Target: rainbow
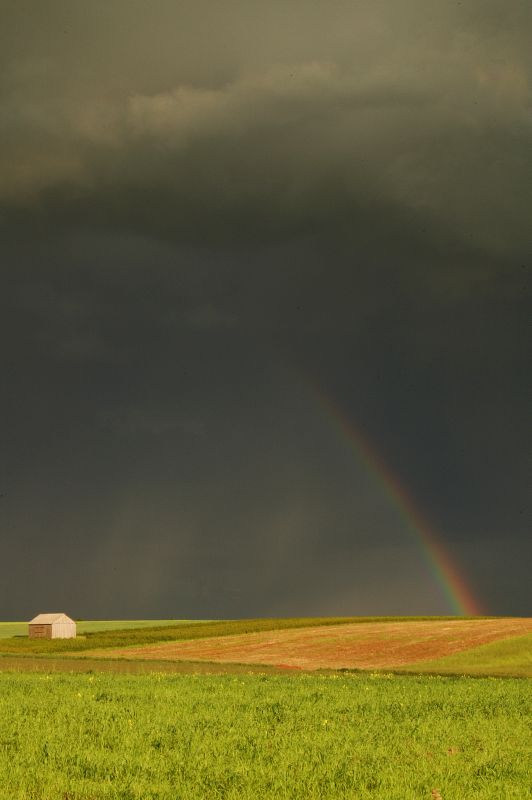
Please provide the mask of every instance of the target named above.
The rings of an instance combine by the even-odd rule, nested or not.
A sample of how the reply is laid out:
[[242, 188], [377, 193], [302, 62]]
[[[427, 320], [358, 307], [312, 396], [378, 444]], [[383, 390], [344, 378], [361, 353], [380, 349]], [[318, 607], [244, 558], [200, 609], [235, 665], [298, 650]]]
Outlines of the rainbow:
[[[483, 611], [478, 601], [462, 576], [460, 569], [446, 549], [437, 534], [416, 506], [414, 501], [362, 432], [346, 415], [330, 395], [311, 381], [312, 392], [327, 417], [333, 424], [342, 441], [348, 443], [350, 448], [361, 461], [370, 475], [381, 485], [420, 546], [424, 558], [448, 602], [453, 614], [470, 616], [481, 615]], [[308, 377], [305, 382], [309, 384]]]

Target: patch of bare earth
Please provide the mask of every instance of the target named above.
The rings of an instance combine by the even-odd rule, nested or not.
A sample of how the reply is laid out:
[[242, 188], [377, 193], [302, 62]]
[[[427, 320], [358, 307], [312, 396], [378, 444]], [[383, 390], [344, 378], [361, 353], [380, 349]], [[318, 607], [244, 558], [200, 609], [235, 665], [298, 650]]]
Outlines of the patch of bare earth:
[[115, 649], [104, 649], [85, 652], [84, 656], [136, 658], [179, 661], [183, 660], [282, 666], [286, 668], [316, 669], [323, 668], [390, 668], [453, 654], [486, 643], [532, 632], [532, 618], [507, 618], [487, 620], [464, 620], [412, 621], [346, 624], [254, 633]]

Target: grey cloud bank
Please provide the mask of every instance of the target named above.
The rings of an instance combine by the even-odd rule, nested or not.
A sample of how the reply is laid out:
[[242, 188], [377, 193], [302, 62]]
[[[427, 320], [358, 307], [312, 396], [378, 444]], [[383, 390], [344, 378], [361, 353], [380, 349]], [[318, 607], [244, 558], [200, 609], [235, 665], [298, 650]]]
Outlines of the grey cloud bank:
[[[180, 3], [113, 2], [36, 4], [22, 1], [5, 4], [0, 42], [0, 305], [2, 336], [0, 535], [5, 570], [0, 598], [4, 616], [30, 614], [45, 598], [82, 616], [232, 616], [277, 613], [445, 613], [448, 609], [396, 508], [354, 453], [346, 454], [300, 375], [326, 387], [431, 519], [488, 612], [527, 613], [530, 600], [526, 570], [529, 536], [526, 442], [528, 373], [526, 316], [530, 274], [532, 162], [530, 4], [524, 2]], [[50, 543], [64, 552], [64, 563], [38, 577], [27, 554], [46, 564]]]
[[[118, 3], [86, 9], [54, 2], [46, 18], [15, 9], [12, 30], [6, 25], [2, 183], [3, 206], [43, 216], [47, 225], [124, 228], [178, 240], [209, 241], [269, 239], [327, 226], [351, 235], [367, 224], [367, 215], [385, 236], [388, 216], [399, 216], [403, 227], [436, 226], [442, 236], [505, 256], [518, 256], [532, 245], [527, 211], [530, 187], [530, 57], [521, 32], [532, 19], [526, 3], [512, 3], [504, 16], [499, 3], [470, 3], [466, 9], [430, 3], [316, 4], [273, 6], [268, 11], [228, 3], [221, 9], [161, 4], [150, 14], [145, 6]], [[9, 53], [9, 43], [27, 24], [34, 25], [32, 53]], [[193, 36], [201, 33], [211, 52], [192, 53]], [[131, 37], [117, 35], [127, 19]], [[262, 56], [252, 54], [253, 35]], [[227, 17], [226, 25], [208, 25]]]

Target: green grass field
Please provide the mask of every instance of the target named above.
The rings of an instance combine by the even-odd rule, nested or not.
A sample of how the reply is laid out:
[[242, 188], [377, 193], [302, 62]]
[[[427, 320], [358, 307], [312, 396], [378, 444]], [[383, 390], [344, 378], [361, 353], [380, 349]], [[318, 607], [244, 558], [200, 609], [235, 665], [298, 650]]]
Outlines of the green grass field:
[[0, 653], [13, 654], [44, 655], [54, 653], [77, 652], [97, 648], [109, 648], [142, 645], [167, 641], [184, 640], [267, 630], [272, 630], [322, 624], [327, 625], [353, 621], [364, 621], [372, 618], [257, 618], [259, 619], [221, 620], [208, 622], [198, 621], [179, 621], [174, 624], [159, 625], [156, 621], [145, 621], [145, 624], [120, 628], [115, 627], [115, 622], [110, 622], [107, 628], [94, 628], [84, 632], [79, 628], [77, 639], [50, 639], [5, 638], [0, 641]]
[[520, 800], [529, 795], [531, 775], [527, 760], [532, 745], [528, 714], [532, 698], [530, 681], [490, 679], [372, 676], [160, 675], [49, 675], [0, 673], [0, 800], [215, 800], [319, 799], [386, 800]]
[[[21, 623], [0, 623], [0, 668], [38, 670], [79, 669], [63, 656], [84, 658], [84, 652], [97, 648], [124, 648], [170, 641], [212, 637], [250, 632], [354, 622], [358, 623], [407, 620], [415, 618], [391, 617], [362, 617], [358, 618], [299, 618], [220, 620], [216, 621], [146, 620], [83, 621], [78, 623], [79, 637], [73, 640], [32, 640], [13, 633]], [[435, 674], [507, 677], [532, 677], [532, 634], [502, 640], [478, 647], [470, 648], [460, 653], [435, 660], [405, 664], [396, 670], [398, 673]], [[105, 667], [95, 662], [94, 668], [117, 672], [147, 672], [155, 670], [171, 671], [172, 667], [161, 662], [136, 668], [114, 658]], [[192, 672], [199, 670], [197, 663], [182, 664], [172, 671]], [[235, 672], [236, 665], [212, 666], [211, 672]], [[418, 620], [441, 620], [450, 618], [425, 618]]]
[[[287, 673], [282, 668], [226, 664], [87, 659], [83, 652], [89, 647], [110, 647], [348, 621], [366, 622], [369, 618], [274, 619], [193, 622], [189, 621], [98, 621], [78, 623], [81, 639], [54, 642], [13, 638], [17, 623], [2, 623], [0, 649], [0, 800], [215, 800], [288, 799], [461, 800], [510, 800], [529, 796], [532, 778], [527, 759], [532, 747], [529, 711], [532, 701], [532, 684], [529, 680], [358, 672]], [[445, 658], [404, 666], [400, 672], [531, 676], [532, 672], [532, 634], [482, 645]]]
[[532, 677], [532, 635], [525, 635], [493, 642], [469, 649], [462, 652], [439, 659], [423, 662], [418, 662], [401, 670], [421, 673], [484, 675], [499, 677], [503, 676]]
[[[307, 618], [262, 618], [230, 620], [198, 621], [194, 620], [180, 621], [130, 621], [123, 626], [123, 621], [111, 621], [79, 623], [77, 639], [56, 640], [20, 638], [0, 638], [0, 653], [13, 654], [44, 655], [54, 653], [77, 652], [98, 648], [112, 648], [157, 643], [167, 641], [184, 640], [292, 628], [297, 628], [322, 625], [336, 625], [344, 623], [357, 623], [438, 620], [456, 619], [454, 617], [388, 617], [329, 617]], [[14, 626], [21, 623], [0, 623], [0, 627]], [[24, 634], [28, 633], [26, 624]]]
[[[176, 626], [199, 621], [183, 620], [96, 620], [84, 621], [77, 621], [77, 631], [79, 635], [96, 632], [117, 630], [140, 629], [156, 627]], [[24, 622], [0, 622], [0, 639], [16, 636], [27, 636], [28, 632], [28, 621]]]
[[[285, 668], [275, 666], [199, 661], [165, 661], [119, 658], [100, 658], [88, 657], [81, 653], [75, 657], [56, 655], [9, 655], [0, 653], [0, 671], [41, 672], [100, 672], [120, 674], [143, 674], [157, 672], [189, 674], [236, 674], [249, 673], [286, 674]], [[407, 664], [395, 669], [371, 670], [372, 673], [393, 671], [398, 675], [410, 674], [415, 675], [468, 676], [532, 678], [532, 635], [511, 638], [469, 649], [457, 654], [436, 660]], [[324, 669], [313, 673], [327, 675], [365, 672], [362, 670], [338, 670]]]

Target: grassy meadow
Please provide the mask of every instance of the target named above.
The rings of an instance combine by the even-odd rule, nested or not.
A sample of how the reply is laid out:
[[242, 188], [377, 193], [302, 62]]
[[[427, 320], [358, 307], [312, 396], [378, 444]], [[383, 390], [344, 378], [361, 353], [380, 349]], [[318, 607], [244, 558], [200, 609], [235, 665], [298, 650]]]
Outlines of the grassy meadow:
[[517, 677], [532, 677], [532, 633], [531, 635], [519, 636], [488, 643], [451, 655], [438, 659], [416, 663], [404, 669], [415, 673], [461, 674], [500, 677], [509, 675]]
[[532, 635], [516, 636], [475, 647], [435, 660], [404, 665], [400, 675], [385, 671], [327, 670], [309, 672], [259, 665], [95, 658], [85, 651], [97, 647], [110, 648], [348, 622], [398, 621], [411, 618], [301, 618], [204, 621], [98, 621], [78, 623], [79, 638], [72, 640], [30, 640], [14, 630], [17, 623], [0, 623], [0, 642], [0, 800], [322, 800], [517, 800], [529, 795], [532, 779], [528, 761], [532, 746], [530, 719], [532, 681], [519, 678], [532, 675]]
[[[110, 648], [145, 645], [169, 641], [186, 640], [265, 631], [356, 623], [438, 620], [452, 620], [456, 617], [398, 617], [391, 617], [252, 618], [248, 619], [200, 621], [195, 620], [175, 621], [126, 621], [100, 621], [84, 623], [78, 623], [78, 638], [61, 640], [31, 639], [27, 638], [27, 623], [24, 624], [24, 636], [19, 635], [15, 639], [16, 634], [12, 633], [0, 638], [0, 654], [38, 655], [59, 654], [67, 652], [78, 652], [100, 648]], [[22, 625], [22, 623], [0, 623], [0, 629], [10, 630], [8, 626]], [[471, 619], [466, 616], [460, 619]]]
[[257, 675], [179, 675], [29, 674], [0, 672], [0, 800], [206, 800], [253, 800], [275, 798], [413, 800], [467, 800], [521, 800], [531, 788], [528, 762], [531, 740], [528, 712], [532, 698], [530, 681], [472, 678], [399, 677], [390, 675], [279, 676]]
[[30, 639], [26, 636], [19, 638], [5, 638], [0, 641], [0, 654], [37, 655], [59, 654], [69, 652], [78, 652], [100, 648], [109, 648], [146, 645], [168, 641], [186, 640], [260, 631], [264, 631], [323, 624], [329, 625], [362, 620], [366, 618], [292, 618], [276, 619], [257, 618], [257, 619], [205, 621], [181, 621], [174, 624], [160, 625], [155, 621], [148, 621], [141, 626], [132, 627], [126, 626], [115, 627], [118, 623], [110, 622], [110, 627], [96, 628], [83, 632], [79, 628], [77, 637], [73, 639]]
[[[166, 627], [186, 624], [191, 621], [185, 620], [79, 620], [76, 622], [78, 635], [83, 635], [90, 633], [105, 631], [135, 629], [135, 630], [154, 627]], [[21, 636], [26, 637], [28, 634], [28, 622], [0, 622], [0, 639]]]

